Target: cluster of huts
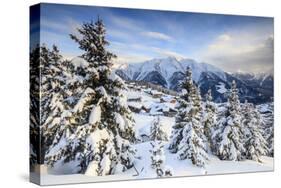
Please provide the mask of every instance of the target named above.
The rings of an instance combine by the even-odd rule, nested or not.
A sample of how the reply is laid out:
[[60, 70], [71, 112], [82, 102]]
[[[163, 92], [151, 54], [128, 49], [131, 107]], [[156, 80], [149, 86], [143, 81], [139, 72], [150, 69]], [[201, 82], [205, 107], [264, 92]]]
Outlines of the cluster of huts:
[[[159, 91], [151, 89], [152, 88], [140, 88], [144, 93], [149, 95], [150, 96], [155, 99], [159, 99], [159, 101], [155, 102], [148, 101], [144, 101], [142, 96], [130, 97], [127, 99], [130, 110], [136, 113], [147, 113], [150, 115], [154, 116], [158, 115], [162, 115], [170, 117], [174, 117], [175, 116], [177, 111], [176, 112], [175, 106], [177, 101], [175, 96], [167, 95]], [[138, 87], [134, 85], [134, 89], [137, 88], [138, 90]]]

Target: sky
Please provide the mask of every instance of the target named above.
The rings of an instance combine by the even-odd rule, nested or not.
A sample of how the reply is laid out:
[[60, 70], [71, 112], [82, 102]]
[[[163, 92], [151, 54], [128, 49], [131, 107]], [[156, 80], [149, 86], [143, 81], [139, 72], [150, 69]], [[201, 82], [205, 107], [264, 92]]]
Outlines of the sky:
[[107, 40], [111, 43], [107, 48], [118, 56], [114, 63], [136, 63], [155, 58], [164, 58], [168, 56], [173, 56], [179, 58], [189, 58], [214, 65], [228, 72], [246, 72], [257, 73], [271, 71], [273, 70], [273, 18], [261, 17], [239, 16], [212, 14], [190, 13], [184, 12], [115, 8], [87, 6], [81, 6], [49, 4], [41, 4], [40, 25], [38, 19], [38, 13], [31, 17], [31, 36], [40, 33], [40, 42], [49, 45], [56, 44], [65, 58], [72, 58], [81, 55], [83, 52], [79, 50], [78, 46], [74, 41], [70, 39], [69, 34], [77, 34], [77, 29], [82, 23], [96, 20], [98, 16], [103, 20], [107, 31]]

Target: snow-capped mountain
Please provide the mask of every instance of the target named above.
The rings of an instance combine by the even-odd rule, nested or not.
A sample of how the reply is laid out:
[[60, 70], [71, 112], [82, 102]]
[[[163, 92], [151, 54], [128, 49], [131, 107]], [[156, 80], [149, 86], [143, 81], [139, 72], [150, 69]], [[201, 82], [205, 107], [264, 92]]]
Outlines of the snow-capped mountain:
[[273, 72], [269, 71], [271, 72], [265, 73], [256, 74], [246, 73], [235, 73], [232, 75], [242, 80], [247, 83], [247, 84], [257, 88], [261, 88], [266, 89], [273, 90]]
[[262, 93], [270, 98], [274, 97], [273, 96], [274, 80], [273, 71], [269, 71], [271, 72], [257, 74], [241, 73], [236, 73], [232, 75], [238, 78], [244, 82], [244, 83], [258, 91], [260, 93]]
[[[168, 57], [166, 58], [149, 60], [141, 63], [127, 64], [122, 64], [116, 69], [116, 73], [125, 80], [144, 81], [159, 85], [172, 90], [179, 91], [181, 82], [184, 78], [186, 68], [189, 66], [192, 70], [193, 79], [200, 88], [202, 96], [204, 96], [210, 88], [212, 91], [215, 102], [224, 102], [227, 98], [227, 93], [233, 79], [236, 81], [239, 90], [241, 101], [247, 100], [256, 103], [269, 102], [273, 94], [273, 78], [259, 79], [254, 80], [262, 86], [253, 85], [245, 79], [235, 74], [230, 74], [212, 65], [205, 63], [199, 63], [191, 59], [178, 59], [174, 57]], [[271, 83], [272, 87], [267, 88]]]
[[177, 58], [173, 57], [169, 57], [162, 59], [153, 59], [142, 63], [132, 64], [123, 64], [118, 68], [117, 73], [122, 76], [130, 80], [134, 80], [154, 82], [155, 84], [159, 84], [165, 87], [173, 89], [175, 80], [179, 80], [183, 76], [184, 72], [188, 66], [192, 69], [193, 73], [193, 81], [198, 82], [202, 73], [205, 72], [211, 72], [216, 74], [219, 78], [224, 80], [226, 79], [225, 74], [223, 71], [209, 64], [203, 63], [198, 63], [191, 59], [182, 59], [178, 60]]

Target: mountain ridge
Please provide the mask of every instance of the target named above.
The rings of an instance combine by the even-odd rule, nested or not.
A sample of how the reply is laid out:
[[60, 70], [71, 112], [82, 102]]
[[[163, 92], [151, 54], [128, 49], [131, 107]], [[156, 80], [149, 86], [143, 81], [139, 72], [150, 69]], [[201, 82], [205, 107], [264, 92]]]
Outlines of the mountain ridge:
[[[188, 66], [192, 69], [194, 82], [199, 86], [203, 97], [210, 88], [216, 102], [225, 102], [227, 99], [226, 92], [222, 93], [221, 91], [225, 91], [230, 88], [230, 83], [234, 80], [236, 81], [240, 94], [241, 101], [247, 100], [251, 102], [258, 103], [269, 102], [273, 96], [273, 75], [269, 74], [263, 74], [263, 76], [252, 75], [247, 77], [246, 74], [240, 73], [228, 73], [213, 65], [205, 63], [200, 63], [192, 59], [178, 59], [174, 57], [169, 57], [165, 58], [157, 58], [138, 63], [131, 63], [123, 64], [116, 68], [115, 71], [120, 77], [126, 80], [139, 81], [144, 81], [159, 85], [172, 90], [180, 91], [180, 82], [183, 80], [185, 71]], [[221, 88], [225, 86], [225, 90]]]

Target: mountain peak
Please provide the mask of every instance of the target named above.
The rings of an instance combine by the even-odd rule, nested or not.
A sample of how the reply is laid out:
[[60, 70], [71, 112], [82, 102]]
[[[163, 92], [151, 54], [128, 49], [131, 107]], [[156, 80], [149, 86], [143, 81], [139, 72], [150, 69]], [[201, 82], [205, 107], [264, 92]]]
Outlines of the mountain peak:
[[180, 61], [185, 58], [182, 57], [170, 56], [167, 56], [166, 59], [173, 61]]
[[199, 63], [192, 59], [182, 58], [178, 58], [174, 56], [169, 56], [164, 58], [156, 58], [140, 63], [135, 64], [133, 63], [128, 66], [123, 66], [119, 68], [119, 73], [122, 69], [122, 74], [129, 78], [133, 80], [143, 80], [148, 79], [148, 76], [153, 78], [152, 74], [157, 75], [158, 78], [161, 77], [161, 80], [165, 80], [166, 86], [171, 86], [171, 80], [174, 79], [175, 75], [184, 75], [186, 68], [189, 67], [193, 70], [193, 80], [198, 81], [200, 77], [203, 72], [211, 72], [217, 75], [220, 79], [225, 79], [225, 73], [218, 68], [212, 65], [205, 63]]
[[239, 89], [240, 96], [242, 101], [247, 99], [248, 101], [257, 103], [260, 102], [268, 101], [272, 95], [273, 77], [265, 77], [258, 79], [251, 74], [244, 75], [234, 74], [230, 74], [213, 65], [205, 63], [199, 63], [192, 59], [178, 59], [170, 55], [169, 57], [152, 59], [141, 63], [137, 63], [127, 64], [127, 66], [122, 66], [115, 71], [119, 76], [126, 80], [149, 82], [176, 91], [180, 91], [180, 84], [185, 77], [185, 71], [187, 67], [191, 67], [193, 81], [197, 84], [203, 97], [210, 88], [214, 96], [214, 100], [220, 102], [227, 100], [227, 96], [219, 91], [222, 87], [229, 89], [232, 81], [235, 80]]

